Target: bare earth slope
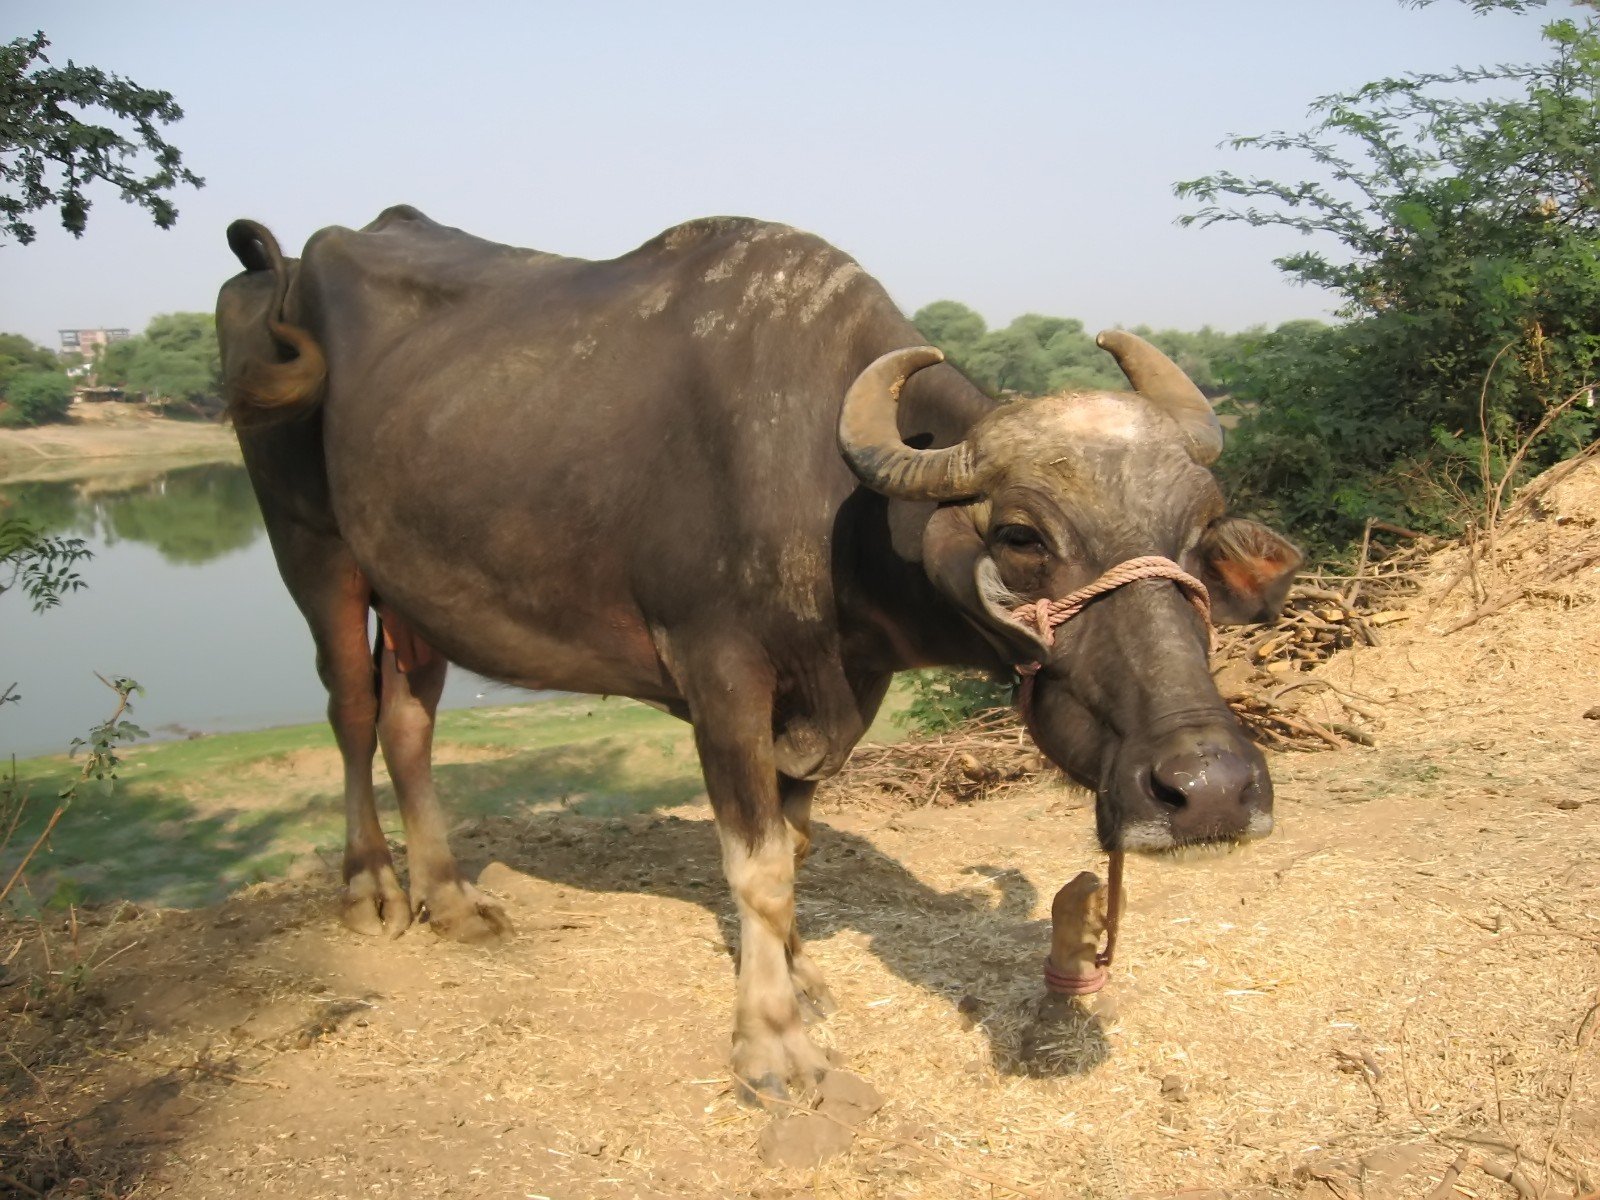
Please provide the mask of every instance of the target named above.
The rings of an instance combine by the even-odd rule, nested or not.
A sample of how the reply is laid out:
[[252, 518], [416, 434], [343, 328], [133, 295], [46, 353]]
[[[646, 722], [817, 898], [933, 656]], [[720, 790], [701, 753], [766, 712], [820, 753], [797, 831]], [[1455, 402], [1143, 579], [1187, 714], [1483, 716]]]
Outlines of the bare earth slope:
[[[1132, 903], [1111, 985], [1076, 1022], [1039, 1019], [1049, 896], [1076, 871], [1096, 866], [1083, 797], [1049, 786], [938, 812], [825, 811], [801, 887], [802, 927], [842, 1006], [817, 1035], [888, 1098], [845, 1154], [810, 1169], [764, 1166], [756, 1147], [770, 1116], [737, 1107], [724, 1068], [731, 1003], [730, 908], [703, 806], [603, 821], [566, 814], [480, 820], [456, 836], [518, 923], [518, 937], [498, 951], [457, 948], [415, 931], [392, 944], [362, 940], [333, 922], [328, 878], [258, 886], [212, 910], [151, 912], [78, 930], [90, 1000], [31, 999], [1, 988], [14, 1017], [0, 1171], [23, 1194], [529, 1197], [1430, 1196], [1461, 1153], [1458, 1196], [1573, 1196], [1600, 1188], [1600, 836], [1600, 678], [1600, 563], [1547, 580], [1556, 565], [1600, 550], [1600, 473], [1591, 466], [1550, 491], [1478, 575], [1486, 598], [1519, 597], [1471, 626], [1443, 635], [1480, 605], [1465, 582], [1436, 604], [1459, 559], [1445, 553], [1382, 646], [1344, 653], [1320, 674], [1378, 712], [1377, 747], [1276, 756], [1281, 828], [1256, 850], [1205, 863], [1131, 863]], [[53, 970], [72, 970], [66, 935], [52, 935]], [[14, 971], [42, 953], [33, 938], [15, 952]]]
[[109, 402], [74, 404], [70, 422], [15, 430], [0, 430], [0, 484], [78, 478], [137, 467], [142, 472], [204, 462], [239, 461], [239, 450], [232, 429], [218, 422], [179, 420], [161, 417], [141, 406]]

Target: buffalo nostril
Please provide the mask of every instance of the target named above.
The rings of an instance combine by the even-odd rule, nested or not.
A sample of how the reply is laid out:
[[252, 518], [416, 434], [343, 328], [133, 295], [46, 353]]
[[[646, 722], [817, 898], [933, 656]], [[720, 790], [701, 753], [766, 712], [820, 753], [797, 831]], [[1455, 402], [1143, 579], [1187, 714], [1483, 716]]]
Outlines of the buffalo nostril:
[[1159, 764], [1152, 772], [1150, 784], [1152, 792], [1156, 799], [1175, 808], [1184, 808], [1189, 801], [1180, 780], [1181, 775], [1164, 772]]
[[1154, 765], [1151, 778], [1152, 790], [1157, 799], [1175, 807], [1215, 808], [1243, 802], [1252, 779], [1250, 765], [1234, 753], [1185, 752], [1164, 758]]

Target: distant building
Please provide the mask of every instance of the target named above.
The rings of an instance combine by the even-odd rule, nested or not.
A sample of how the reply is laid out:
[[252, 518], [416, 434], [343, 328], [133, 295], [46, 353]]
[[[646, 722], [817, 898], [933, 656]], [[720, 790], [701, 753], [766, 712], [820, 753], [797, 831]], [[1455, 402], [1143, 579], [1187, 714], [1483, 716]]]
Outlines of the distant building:
[[63, 351], [74, 351], [92, 356], [95, 352], [113, 343], [127, 340], [132, 336], [127, 328], [109, 329], [90, 329], [60, 330], [61, 347]]

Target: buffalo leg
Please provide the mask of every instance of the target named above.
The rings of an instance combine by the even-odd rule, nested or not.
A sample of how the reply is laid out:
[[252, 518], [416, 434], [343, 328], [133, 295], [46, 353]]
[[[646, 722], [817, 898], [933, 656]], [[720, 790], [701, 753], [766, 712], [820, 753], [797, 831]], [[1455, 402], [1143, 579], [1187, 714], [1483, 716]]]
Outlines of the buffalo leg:
[[329, 695], [327, 715], [343, 762], [346, 838], [343, 868], [342, 920], [359, 933], [398, 936], [411, 922], [410, 906], [396, 875], [374, 803], [372, 765], [377, 745], [377, 680], [367, 632], [370, 587], [341, 540], [269, 518], [268, 526], [280, 571], [313, 636], [318, 674]]
[[[416, 914], [426, 911], [430, 927], [440, 935], [463, 942], [495, 942], [511, 930], [502, 910], [483, 898], [461, 875], [453, 855], [434, 786], [431, 764], [435, 720], [448, 662], [408, 633], [393, 615], [384, 610], [380, 619], [390, 636], [380, 640], [379, 652], [382, 676], [378, 737], [400, 808], [407, 840], [411, 911]], [[407, 652], [398, 652], [395, 644], [405, 647]]]
[[724, 655], [685, 680], [699, 754], [720, 836], [724, 869], [739, 911], [740, 930], [732, 1063], [744, 1099], [784, 1095], [790, 1082], [809, 1087], [827, 1067], [827, 1061], [807, 1037], [788, 962], [795, 927], [794, 884], [796, 838], [784, 817], [773, 753], [771, 672], [757, 656]]
[[[790, 980], [797, 994], [816, 1017], [825, 1017], [836, 1011], [837, 1005], [819, 970], [806, 954], [799, 933], [797, 921], [792, 921], [787, 945]], [[816, 781], [803, 781], [780, 777], [780, 792], [782, 813], [793, 843], [795, 868], [797, 873], [811, 849], [811, 802], [817, 786]]]

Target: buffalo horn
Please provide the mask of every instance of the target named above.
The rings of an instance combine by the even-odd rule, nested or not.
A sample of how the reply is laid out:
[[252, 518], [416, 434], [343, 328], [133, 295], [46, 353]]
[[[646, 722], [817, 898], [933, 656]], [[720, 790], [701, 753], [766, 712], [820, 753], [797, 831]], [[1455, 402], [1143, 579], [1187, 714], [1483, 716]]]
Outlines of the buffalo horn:
[[1199, 464], [1209, 466], [1220, 455], [1223, 444], [1222, 429], [1208, 400], [1185, 374], [1167, 356], [1140, 337], [1122, 330], [1110, 330], [1099, 333], [1096, 344], [1113, 355], [1136, 392], [1174, 421], [1182, 430], [1192, 458]]
[[903, 348], [884, 354], [861, 372], [846, 394], [839, 424], [839, 444], [844, 456], [857, 477], [872, 490], [896, 499], [941, 501], [967, 498], [977, 494], [977, 475], [972, 448], [965, 442], [945, 449], [919, 450], [906, 445], [900, 436], [896, 415], [899, 394], [910, 376], [920, 369], [944, 360], [942, 352], [930, 346]]

